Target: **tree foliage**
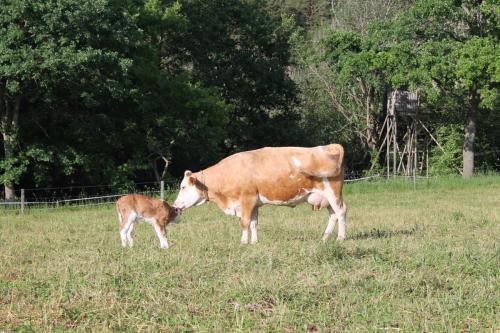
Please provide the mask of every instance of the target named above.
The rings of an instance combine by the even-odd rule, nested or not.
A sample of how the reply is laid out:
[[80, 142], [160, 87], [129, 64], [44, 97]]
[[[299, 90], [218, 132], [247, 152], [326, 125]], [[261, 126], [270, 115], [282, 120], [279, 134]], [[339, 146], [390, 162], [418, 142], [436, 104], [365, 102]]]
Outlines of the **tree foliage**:
[[[448, 153], [438, 149], [432, 152], [433, 170], [448, 172], [462, 165], [464, 175], [471, 175], [474, 163], [482, 169], [498, 168], [500, 134], [494, 123], [498, 122], [500, 105], [499, 5], [496, 0], [372, 0], [368, 1], [236, 0], [97, 0], [4, 0], [0, 5], [0, 126], [2, 149], [0, 153], [0, 180], [5, 186], [5, 196], [12, 199], [15, 187], [110, 183], [124, 184], [128, 182], [179, 176], [186, 168], [199, 169], [233, 152], [271, 145], [314, 145], [338, 142], [346, 145], [348, 169], [365, 170], [378, 159], [387, 94], [390, 89], [419, 90], [428, 127], [439, 137]], [[457, 161], [457, 144], [462, 145], [462, 163]], [[464, 131], [459, 143], [458, 128]]]

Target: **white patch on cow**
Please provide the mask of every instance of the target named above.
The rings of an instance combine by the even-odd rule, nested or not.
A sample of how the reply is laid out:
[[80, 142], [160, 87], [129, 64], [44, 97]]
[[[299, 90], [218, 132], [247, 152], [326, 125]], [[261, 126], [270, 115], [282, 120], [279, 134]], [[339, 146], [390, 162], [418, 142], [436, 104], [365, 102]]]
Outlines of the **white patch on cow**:
[[294, 156], [292, 157], [292, 161], [295, 166], [295, 167], [299, 168], [301, 166], [301, 162]]
[[270, 200], [268, 199], [264, 196], [260, 194], [258, 196], [258, 204], [262, 205], [265, 204], [277, 205], [286, 206], [295, 206], [304, 202], [307, 200], [308, 192], [304, 192], [304, 193], [298, 195], [294, 197], [287, 200]]
[[230, 201], [227, 207], [223, 210], [226, 215], [230, 215], [234, 216], [241, 217], [241, 207], [239, 202], [237, 201]]
[[196, 187], [194, 184], [189, 184], [189, 177], [185, 177], [181, 183], [180, 190], [178, 195], [175, 201], [173, 206], [178, 208], [183, 209], [189, 208], [196, 205], [197, 206], [202, 204], [207, 200], [202, 194]]

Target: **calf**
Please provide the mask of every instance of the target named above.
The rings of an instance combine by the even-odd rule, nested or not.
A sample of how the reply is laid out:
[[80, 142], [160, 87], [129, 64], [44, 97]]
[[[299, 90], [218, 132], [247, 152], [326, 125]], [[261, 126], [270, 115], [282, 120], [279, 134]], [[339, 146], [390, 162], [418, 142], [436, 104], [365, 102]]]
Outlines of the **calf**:
[[166, 225], [172, 221], [179, 222], [180, 209], [169, 206], [165, 201], [155, 199], [147, 196], [136, 194], [122, 196], [116, 203], [116, 207], [120, 224], [119, 227], [122, 246], [127, 247], [127, 241], [129, 246], [133, 246], [133, 230], [134, 226], [141, 218], [152, 225], [160, 241], [160, 248], [169, 248], [166, 236]]

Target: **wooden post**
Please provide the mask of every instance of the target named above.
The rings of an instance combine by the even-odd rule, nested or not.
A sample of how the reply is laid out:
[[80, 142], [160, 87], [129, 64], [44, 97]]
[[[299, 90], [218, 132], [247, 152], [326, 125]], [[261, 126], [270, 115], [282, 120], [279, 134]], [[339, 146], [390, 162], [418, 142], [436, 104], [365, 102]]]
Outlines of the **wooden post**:
[[414, 165], [415, 163], [413, 170], [413, 189], [416, 190], [416, 171], [417, 155], [417, 148], [415, 148], [414, 153]]
[[24, 214], [25, 198], [25, 190], [23, 189], [21, 189], [21, 214]]
[[391, 119], [388, 123], [387, 127], [387, 131], [386, 138], [387, 138], [386, 145], [386, 157], [387, 179], [389, 179], [390, 173], [390, 154], [391, 136], [392, 122], [392, 118], [389, 119]]
[[429, 175], [429, 145], [428, 143], [426, 150], [426, 176], [428, 179]]
[[397, 149], [399, 148], [397, 145], [397, 120], [396, 116], [394, 116], [393, 135], [393, 176], [395, 179], [397, 172]]
[[164, 183], [163, 179], [160, 183], [160, 196], [161, 200], [164, 200]]

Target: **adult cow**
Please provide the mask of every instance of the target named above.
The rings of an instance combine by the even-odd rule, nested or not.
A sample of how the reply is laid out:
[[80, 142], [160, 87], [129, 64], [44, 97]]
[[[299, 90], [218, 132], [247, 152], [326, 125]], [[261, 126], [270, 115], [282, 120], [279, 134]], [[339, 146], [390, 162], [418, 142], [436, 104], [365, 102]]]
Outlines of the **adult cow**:
[[329, 208], [329, 221], [323, 236], [325, 242], [332, 232], [338, 218], [339, 224], [337, 240], [344, 240], [346, 231], [346, 206], [342, 199], [342, 191], [344, 179], [344, 148], [338, 144], [329, 145], [309, 148], [295, 147], [270, 147], [238, 153], [225, 158], [215, 165], [198, 172], [185, 171], [178, 196], [173, 205], [181, 210], [213, 200], [225, 214], [239, 216], [242, 232], [241, 243], [248, 244], [248, 231], [251, 230], [251, 244], [255, 244], [257, 240], [258, 208], [265, 204], [281, 205], [293, 207], [306, 201], [312, 205], [314, 209]]

